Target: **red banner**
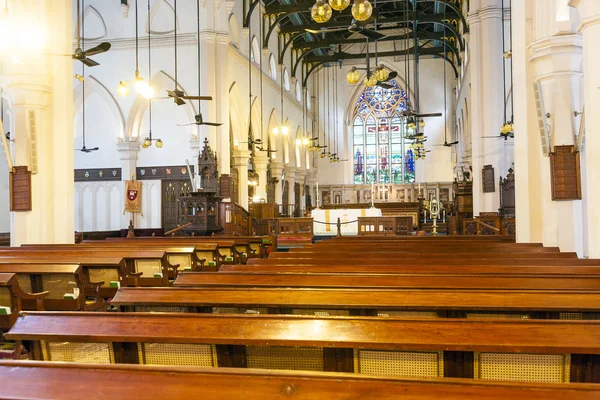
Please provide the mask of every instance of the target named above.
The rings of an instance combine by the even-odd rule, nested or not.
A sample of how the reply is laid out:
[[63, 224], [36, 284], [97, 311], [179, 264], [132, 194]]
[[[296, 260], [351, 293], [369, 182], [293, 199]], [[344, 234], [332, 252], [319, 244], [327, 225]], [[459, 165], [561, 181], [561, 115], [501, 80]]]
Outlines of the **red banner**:
[[141, 195], [142, 183], [139, 181], [128, 180], [130, 181], [125, 181], [125, 212], [141, 213]]

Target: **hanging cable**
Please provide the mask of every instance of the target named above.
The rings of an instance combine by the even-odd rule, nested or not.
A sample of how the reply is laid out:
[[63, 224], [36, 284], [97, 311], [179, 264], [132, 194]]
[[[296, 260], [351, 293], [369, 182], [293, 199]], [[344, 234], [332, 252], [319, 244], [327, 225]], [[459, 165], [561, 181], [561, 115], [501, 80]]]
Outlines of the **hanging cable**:
[[[268, 147], [264, 147], [264, 143], [263, 132], [264, 128], [263, 115], [263, 62], [262, 51], [259, 60], [260, 72], [259, 77], [260, 75], [260, 135], [261, 147], [269, 149]], [[261, 40], [261, 42], [264, 41], [263, 25], [264, 23], [264, 15], [261, 11], [261, 21], [259, 25], [259, 33]], [[268, 152], [267, 155], [268, 157]]]
[[[446, 37], [446, 26], [444, 23], [443, 32], [444, 36], [443, 41], [443, 49], [444, 53], [443, 66], [443, 77], [444, 85], [443, 89], [444, 95], [444, 139], [445, 137], [444, 143], [446, 146], [447, 142], [447, 87], [447, 83], [446, 60], [447, 56]], [[444, 21], [446, 18], [446, 8], [444, 4]]]
[[[85, 132], [86, 128], [85, 119], [85, 64], [82, 63], [82, 90], [83, 94], [82, 109], [82, 149], [86, 149]], [[81, 44], [81, 48], [84, 48], [85, 44], [85, 23], [82, 17], [80, 10], [80, 0], [77, 0], [77, 11], [78, 29], [82, 29], [78, 33], [78, 37], [80, 37]], [[137, 0], [136, 5], [137, 7]]]
[[[200, 28], [200, 0], [197, 0], [197, 52], [198, 74], [198, 96], [201, 96], [202, 91], [201, 90], [201, 51]], [[201, 100], [198, 100], [198, 112], [200, 116], [202, 113]]]
[[253, 54], [252, 32], [251, 28], [251, 24], [249, 21], [248, 26], [248, 77], [249, 87], [248, 91], [249, 95], [249, 128], [248, 133], [249, 137], [248, 138], [249, 141], [254, 141], [254, 136], [249, 134], [252, 133], [252, 57], [256, 58], [256, 54]]
[[173, 0], [174, 4], [174, 50], [175, 70], [174, 74], [175, 80], [175, 90], [179, 89], [178, 88], [178, 80], [177, 59], [178, 55], [177, 48], [177, 0]]
[[510, 17], [509, 22], [509, 41], [510, 39], [509, 47], [511, 56], [510, 59], [510, 87], [511, 109], [511, 116], [510, 120], [511, 124], [514, 123], [514, 103], [513, 70], [512, 47], [512, 33], [513, 35], [512, 28], [512, 0], [509, 0]]
[[[148, 90], [151, 94], [152, 90], [151, 53], [151, 35], [150, 4], [150, 0], [148, 0], [148, 48]], [[148, 100], [149, 104], [149, 136], [150, 142], [152, 139], [152, 96], [149, 96]], [[136, 5], [138, 1], [136, 0]]]
[[502, 42], [503, 49], [502, 54], [502, 61], [503, 83], [503, 100], [504, 108], [503, 113], [504, 121], [503, 125], [506, 125], [507, 121], [506, 115], [507, 111], [506, 83], [506, 62], [504, 58], [504, 54], [506, 53], [505, 34], [505, 27], [504, 4], [504, 0], [501, 0], [501, 7], [502, 15], [501, 20]]

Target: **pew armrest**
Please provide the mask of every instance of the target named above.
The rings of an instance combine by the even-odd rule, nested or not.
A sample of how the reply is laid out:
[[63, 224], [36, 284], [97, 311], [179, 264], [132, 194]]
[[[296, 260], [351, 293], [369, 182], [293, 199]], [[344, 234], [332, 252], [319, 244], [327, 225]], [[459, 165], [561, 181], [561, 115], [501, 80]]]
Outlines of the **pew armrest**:
[[128, 272], [125, 280], [127, 283], [127, 278], [133, 278], [134, 280], [134, 287], [138, 287], [140, 286], [139, 282], [139, 278], [143, 275], [143, 272]]
[[19, 288], [15, 289], [15, 294], [18, 300], [18, 304], [19, 312], [22, 308], [21, 303], [22, 300], [36, 300], [36, 307], [37, 311], [45, 311], [43, 302], [44, 298], [48, 296], [50, 293], [49, 291], [45, 291], [37, 293], [28, 293], [23, 291]]
[[83, 283], [83, 293], [85, 293], [86, 289], [90, 289], [94, 295], [94, 302], [89, 304], [85, 300], [85, 295], [83, 299], [82, 310], [85, 311], [92, 311], [100, 309], [105, 309], [106, 304], [103, 298], [99, 296], [99, 292], [100, 288], [104, 285], [105, 281], [89, 282], [90, 281]]

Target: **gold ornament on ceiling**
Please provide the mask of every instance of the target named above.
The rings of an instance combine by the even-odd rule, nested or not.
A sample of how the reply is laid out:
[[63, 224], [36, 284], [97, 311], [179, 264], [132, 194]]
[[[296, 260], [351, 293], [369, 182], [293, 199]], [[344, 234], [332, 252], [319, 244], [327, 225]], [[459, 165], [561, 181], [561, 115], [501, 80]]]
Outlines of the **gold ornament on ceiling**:
[[356, 0], [352, 6], [351, 12], [354, 18], [358, 21], [365, 21], [371, 17], [373, 10], [371, 3], [367, 0]]

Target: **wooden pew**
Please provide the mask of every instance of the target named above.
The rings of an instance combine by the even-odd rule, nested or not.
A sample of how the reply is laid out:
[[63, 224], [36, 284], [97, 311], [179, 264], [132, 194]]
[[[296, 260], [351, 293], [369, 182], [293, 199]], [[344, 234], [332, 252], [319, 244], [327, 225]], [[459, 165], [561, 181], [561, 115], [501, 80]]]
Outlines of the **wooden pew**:
[[[38, 294], [44, 293], [43, 306], [45, 310], [55, 310], [82, 311], [105, 310], [105, 300], [99, 296], [98, 292], [103, 282], [90, 282], [85, 275], [80, 265], [56, 264], [0, 264], [0, 273], [16, 273], [18, 284], [22, 291], [28, 293], [35, 293], [32, 297], [24, 298], [21, 303], [24, 310], [36, 310], [39, 306]], [[79, 295], [72, 298], [65, 298], [65, 294], [79, 292]], [[91, 297], [93, 300], [87, 301], [87, 297]]]
[[[0, 263], [32, 258], [43, 259], [50, 261], [80, 263], [91, 257], [95, 259], [110, 258], [117, 258], [124, 259], [127, 267], [128, 275], [127, 281], [128, 285], [135, 285], [139, 280], [139, 285], [144, 286], [168, 286], [168, 282], [169, 270], [177, 268], [168, 262], [165, 251], [151, 250], [145, 250], [119, 249], [115, 250], [105, 249], [100, 249], [76, 248], [72, 250], [64, 249], [46, 249], [42, 250], [36, 249], [29, 249], [25, 247], [16, 247], [14, 248], [0, 249]], [[155, 273], [162, 274], [160, 277], [154, 277]]]
[[378, 274], [449, 274], [510, 275], [520, 274], [531, 275], [596, 275], [600, 273], [600, 267], [575, 263], [557, 266], [539, 266], [532, 262], [531, 265], [519, 265], [473, 264], [462, 263], [455, 265], [436, 265], [435, 263], [419, 265], [403, 265], [376, 263], [363, 265], [348, 263], [342, 264], [316, 265], [304, 264], [285, 264], [281, 263], [273, 264], [241, 265], [228, 265], [221, 268], [220, 272], [250, 272], [273, 273], [352, 273], [367, 274], [371, 273]]
[[167, 243], [171, 242], [180, 243], [200, 244], [209, 243], [222, 243], [223, 246], [227, 246], [227, 243], [233, 241], [238, 253], [247, 253], [249, 258], [260, 257], [266, 257], [266, 245], [263, 241], [264, 237], [244, 236], [235, 236], [215, 235], [206, 237], [196, 236], [177, 236], [171, 237], [167, 236], [149, 237], [119, 238], [107, 238], [106, 241], [151, 241], [153, 240]]
[[324, 288], [391, 288], [434, 289], [491, 289], [514, 290], [600, 290], [600, 275], [537, 275], [511, 274], [497, 275], [463, 274], [459, 275], [443, 274], [428, 275], [422, 274], [406, 274], [402, 275], [378, 274], [290, 273], [233, 272], [207, 273], [185, 272], [179, 275], [172, 286], [179, 287], [235, 287], [239, 288], [260, 287], [301, 287]]
[[169, 269], [169, 278], [174, 280], [176, 270], [182, 269], [201, 270], [201, 266], [203, 260], [198, 259], [195, 246], [176, 246], [176, 244], [167, 245], [155, 244], [144, 244], [98, 241], [93, 243], [85, 242], [81, 244], [52, 244], [30, 245], [23, 245], [22, 247], [33, 250], [54, 250], [85, 251], [89, 250], [94, 251], [105, 250], [116, 252], [120, 251], [121, 249], [137, 251], [143, 250], [160, 251], [165, 252], [167, 260], [171, 266], [178, 265], [177, 269]]
[[[221, 264], [231, 264], [242, 263], [242, 258], [246, 259], [251, 252], [250, 246], [248, 241], [221, 240], [213, 239], [213, 237], [207, 237], [205, 238], [197, 237], [136, 237], [134, 238], [107, 238], [105, 242], [116, 243], [120, 243], [153, 244], [170, 245], [176, 244], [190, 246], [195, 246], [198, 250], [198, 258], [205, 258], [209, 261], [215, 261], [217, 271]], [[207, 254], [207, 251], [212, 250], [216, 244], [216, 248], [211, 254]], [[83, 243], [96, 243], [99, 241], [87, 241]], [[242, 254], [246, 254], [245, 258]]]
[[586, 383], [552, 384], [504, 382], [461, 379], [430, 379], [422, 378], [404, 379], [400, 378], [321, 372], [249, 370], [230, 368], [200, 368], [159, 366], [115, 365], [93, 365], [66, 363], [50, 363], [23, 361], [0, 361], [0, 397], [18, 400], [107, 400], [162, 400], [166, 399], [179, 400], [199, 399], [226, 400], [234, 399], [263, 400], [272, 398], [346, 400], [359, 398], [363, 400], [397, 400], [402, 392], [409, 394], [411, 400], [440, 400], [493, 399], [530, 400], [534, 399], [555, 400], [573, 399], [582, 400], [597, 400], [600, 396], [600, 386]]
[[8, 331], [15, 321], [20, 311], [23, 310], [23, 302], [28, 300], [35, 301], [36, 310], [40, 311], [44, 311], [43, 299], [49, 295], [48, 291], [37, 293], [26, 293], [18, 285], [17, 275], [13, 273], [0, 273], [0, 307], [2, 308], [0, 311], [0, 339], [3, 331]]
[[6, 335], [8, 339], [24, 343], [34, 360], [81, 361], [97, 363], [113, 363], [221, 366], [244, 368], [291, 369], [397, 375], [402, 376], [416, 374], [433, 377], [465, 377], [483, 379], [566, 381], [577, 382], [583, 380], [581, 369], [598, 367], [600, 348], [600, 321], [532, 320], [410, 319], [361, 317], [329, 317], [262, 315], [235, 315], [156, 313], [81, 313], [23, 312]]
[[[104, 282], [97, 294], [104, 299], [112, 298], [117, 290], [118, 286], [127, 286], [127, 278], [131, 277], [132, 286], [136, 286], [135, 281], [141, 274], [128, 273], [126, 262], [120, 257], [105, 257], [92, 255], [78, 256], [76, 258], [69, 254], [64, 255], [53, 256], [51, 261], [46, 257], [36, 257], [25, 255], [6, 258], [0, 256], [0, 264], [21, 264], [25, 265], [64, 264], [79, 264], [83, 268], [83, 272], [87, 280], [93, 282]], [[118, 282], [118, 285], [111, 286], [111, 282]], [[90, 292], [85, 294], [92, 297], [94, 293]], [[73, 260], [79, 260], [78, 262]]]
[[121, 288], [110, 303], [123, 311], [138, 312], [154, 311], [281, 314], [310, 315], [416, 316], [427, 318], [459, 317], [464, 318], [521, 318], [600, 319], [600, 313], [596, 316], [592, 314], [600, 311], [600, 291], [546, 290], [442, 289], [404, 289], [304, 288]]

